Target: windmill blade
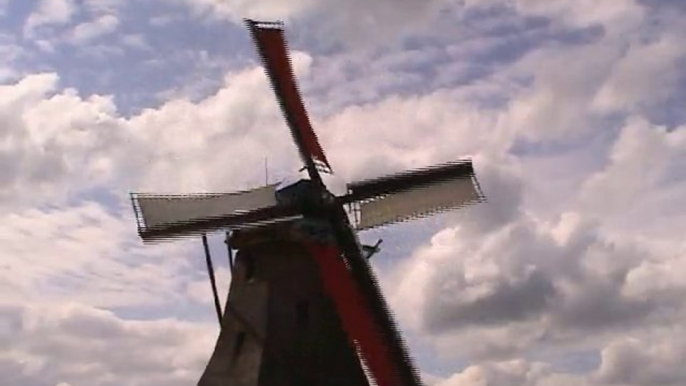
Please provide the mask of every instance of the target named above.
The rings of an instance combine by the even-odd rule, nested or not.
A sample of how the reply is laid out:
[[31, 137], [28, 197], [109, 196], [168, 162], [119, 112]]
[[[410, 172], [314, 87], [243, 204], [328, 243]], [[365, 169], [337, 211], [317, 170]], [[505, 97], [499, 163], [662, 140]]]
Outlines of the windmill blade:
[[356, 216], [356, 229], [360, 230], [369, 229], [377, 226], [414, 219], [480, 202], [484, 200], [474, 173], [471, 161], [460, 161], [453, 163], [440, 165], [432, 167], [355, 183], [348, 185], [349, 194], [340, 198], [343, 202], [351, 205]]
[[[422, 382], [397, 327], [394, 322], [390, 310], [384, 300], [379, 285], [367, 260], [363, 255], [358, 239], [343, 208], [343, 204], [360, 205], [361, 219], [357, 228], [365, 228], [428, 214], [443, 209], [480, 201], [483, 197], [476, 181], [471, 161], [463, 161], [356, 183], [349, 185], [349, 194], [336, 200], [336, 208], [329, 213], [329, 219], [338, 246], [342, 252], [352, 278], [357, 288], [369, 304], [369, 310], [386, 349], [376, 349], [380, 346], [370, 337], [362, 344], [382, 356], [388, 355], [392, 363], [391, 367], [396, 376], [391, 376], [397, 384], [407, 386], [420, 386]], [[376, 370], [388, 375], [386, 364], [382, 362], [377, 362]]]
[[222, 229], [230, 229], [235, 230], [263, 226], [280, 222], [291, 221], [302, 217], [297, 207], [279, 205], [246, 212], [222, 216], [216, 216], [184, 222], [175, 223], [163, 226], [148, 228], [138, 233], [145, 242], [154, 241], [159, 241], [182, 237], [196, 236]]
[[[373, 362], [369, 362], [370, 358], [366, 358], [370, 366], [374, 362], [381, 366], [372, 368], [375, 376], [380, 376], [379, 371], [388, 375], [396, 380], [395, 384], [402, 386], [422, 386], [421, 378], [408, 352], [407, 347], [394, 321], [390, 310], [384, 299], [378, 282], [367, 260], [363, 255], [358, 239], [349, 222], [343, 207], [339, 201], [329, 213], [329, 219], [337, 245], [343, 255], [354, 285], [369, 305], [368, 310], [374, 324], [374, 335], [378, 334], [385, 348], [381, 348], [375, 343], [373, 336], [366, 336], [366, 341], [360, 342], [363, 346], [372, 349], [372, 355], [379, 355]], [[385, 359], [389, 360], [392, 365], [388, 367]], [[366, 316], [360, 313], [360, 319]], [[344, 275], [340, 275], [342, 281]], [[391, 370], [390, 374], [385, 370]], [[377, 382], [381, 380], [377, 378]]]
[[335, 304], [342, 324], [347, 332], [349, 340], [357, 346], [361, 356], [377, 386], [397, 386], [413, 384], [402, 377], [398, 362], [394, 359], [388, 336], [382, 332], [369, 302], [369, 294], [363, 292], [361, 287], [357, 285], [351, 273], [348, 265], [340, 257], [340, 251], [336, 245], [330, 245], [319, 243], [308, 243], [307, 245], [312, 255], [319, 265], [323, 285]]
[[332, 170], [314, 131], [311, 125], [300, 94], [296, 82], [288, 54], [282, 23], [268, 22], [259, 22], [251, 20], [246, 20], [264, 65], [265, 69], [298, 149], [312, 180], [319, 180], [318, 169], [331, 174]]
[[132, 194], [132, 200], [137, 221], [139, 234], [146, 241], [156, 240], [200, 234], [222, 228], [238, 228], [256, 226], [269, 222], [284, 221], [299, 215], [296, 210], [290, 207], [277, 205], [275, 194], [277, 185], [269, 185], [260, 188], [247, 191], [232, 193], [176, 195]]

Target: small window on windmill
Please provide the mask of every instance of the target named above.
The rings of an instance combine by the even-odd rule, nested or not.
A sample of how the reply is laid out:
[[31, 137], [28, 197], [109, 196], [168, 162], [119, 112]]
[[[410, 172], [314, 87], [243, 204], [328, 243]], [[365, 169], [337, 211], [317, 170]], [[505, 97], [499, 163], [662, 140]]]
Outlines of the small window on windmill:
[[302, 300], [296, 304], [296, 323], [298, 330], [305, 330], [309, 323], [309, 305], [306, 300]]
[[255, 260], [253, 256], [251, 255], [247, 255], [245, 261], [245, 277], [246, 281], [250, 282], [254, 279], [256, 267], [255, 266]]
[[242, 331], [237, 333], [234, 347], [232, 360], [235, 361], [237, 360], [243, 348], [245, 342], [245, 338], [246, 336], [245, 332]]

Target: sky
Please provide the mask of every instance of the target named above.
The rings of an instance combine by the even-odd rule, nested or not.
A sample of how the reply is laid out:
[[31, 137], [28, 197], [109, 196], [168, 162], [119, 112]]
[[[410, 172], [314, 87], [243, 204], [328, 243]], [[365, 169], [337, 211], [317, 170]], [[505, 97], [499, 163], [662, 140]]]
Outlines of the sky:
[[[242, 19], [284, 20], [295, 70], [313, 124], [335, 173], [327, 182], [340, 192], [347, 182], [470, 157], [488, 202], [455, 212], [360, 233], [363, 242], [385, 241], [372, 263], [413, 356], [428, 386], [685, 385], [686, 359], [686, 242], [683, 236], [686, 212], [686, 4], [680, 0], [389, 0], [340, 2], [331, 0], [0, 0], [0, 257], [0, 378], [6, 386], [195, 385], [211, 353], [218, 331], [199, 239], [145, 246], [138, 238], [128, 193], [229, 192], [265, 184], [264, 162], [267, 157], [270, 182], [297, 179], [300, 161]], [[231, 280], [221, 234], [210, 239], [223, 298]]]

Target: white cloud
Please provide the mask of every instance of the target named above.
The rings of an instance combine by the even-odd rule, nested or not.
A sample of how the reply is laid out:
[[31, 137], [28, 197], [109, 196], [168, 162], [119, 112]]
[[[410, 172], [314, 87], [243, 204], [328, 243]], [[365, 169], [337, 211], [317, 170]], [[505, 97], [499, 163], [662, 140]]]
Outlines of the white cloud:
[[437, 384], [436, 386], [570, 386], [572, 385], [581, 386], [586, 384], [582, 378], [574, 375], [558, 374], [551, 370], [548, 365], [543, 363], [529, 362], [522, 360], [512, 360], [514, 361], [494, 362], [486, 362], [468, 367], [462, 371]]
[[79, 45], [85, 44], [104, 36], [112, 33], [116, 30], [120, 23], [118, 17], [110, 14], [106, 14], [92, 21], [86, 22], [76, 25], [70, 34], [69, 40], [72, 44]]
[[[640, 5], [634, 0], [621, 0], [599, 3], [592, 0], [554, 0], [550, 1], [542, 0], [495, 0], [490, 3], [511, 4], [521, 13], [526, 14], [549, 17], [577, 27], [584, 27], [596, 24], [604, 26], [608, 32], [614, 35], [622, 33], [637, 27], [642, 21], [644, 14]], [[477, 1], [469, 0], [469, 4], [477, 5]]]
[[168, 25], [178, 20], [178, 17], [171, 15], [160, 15], [150, 18], [149, 23], [152, 26], [156, 27], [160, 27]]
[[602, 362], [600, 367], [594, 375], [595, 380], [608, 384], [645, 385], [680, 385], [686, 382], [686, 373], [683, 364], [686, 359], [686, 342], [683, 338], [683, 330], [679, 325], [636, 337], [629, 336], [617, 339], [606, 346], [602, 351]]
[[562, 386], [605, 385], [616, 386], [681, 385], [686, 379], [682, 364], [686, 353], [685, 341], [681, 338], [683, 332], [680, 327], [664, 329], [635, 337], [627, 336], [612, 341], [602, 348], [600, 367], [589, 375], [561, 372], [545, 363], [528, 361], [520, 359], [507, 361], [485, 361], [474, 364], [438, 382], [435, 386], [465, 386], [469, 385], [488, 386]]
[[[188, 283], [186, 289], [188, 296], [196, 302], [214, 306], [213, 301], [213, 295], [208, 276], [204, 276], [202, 279], [197, 281]], [[221, 289], [230, 287], [231, 275], [229, 268], [219, 267], [220, 268], [214, 267], [214, 272], [218, 290], [218, 295], [222, 308], [226, 301], [227, 291]]]
[[0, 15], [4, 15], [3, 16], [6, 14], [8, 3], [9, 5], [9, 0], [0, 0]]
[[642, 117], [630, 117], [621, 131], [609, 155], [607, 166], [588, 178], [581, 192], [582, 205], [587, 210], [604, 216], [607, 222], [615, 229], [658, 240], [673, 240], [678, 239], [675, 225], [683, 222], [686, 205], [682, 193], [686, 183], [686, 176], [683, 172], [683, 168], [686, 163], [686, 125], [670, 129], [651, 124]]
[[0, 34], [0, 84], [16, 79], [20, 75], [20, 70], [18, 67], [17, 62], [26, 56], [26, 49], [17, 43], [15, 38], [10, 35]]
[[317, 3], [311, 0], [292, 0], [286, 1], [272, 0], [250, 1], [227, 2], [219, 0], [183, 0], [196, 14], [215, 18], [218, 17], [227, 18], [236, 21], [240, 21], [244, 18], [264, 19], [268, 20], [275, 19], [282, 19], [289, 20], [295, 16], [299, 16]]
[[121, 40], [123, 44], [135, 49], [144, 50], [150, 50], [151, 48], [146, 39], [143, 35], [139, 34], [129, 34], [124, 36], [123, 36]]
[[[665, 266], [676, 267], [671, 256], [662, 254], [629, 236], [609, 238], [591, 214], [564, 215], [557, 224], [542, 222], [532, 212], [520, 210], [521, 203], [513, 199], [509, 217], [487, 212], [488, 204], [471, 208], [466, 216], [461, 216], [461, 225], [437, 233], [428, 245], [415, 251], [411, 259], [397, 268], [389, 293], [400, 318], [411, 328], [427, 331], [434, 337], [429, 339], [446, 355], [461, 358], [512, 358], [537, 347], [551, 348], [574, 344], [591, 347], [601, 342], [606, 331], [627, 331], [650, 321], [655, 325], [672, 324], [683, 304], [676, 296], [684, 282], [665, 272]], [[492, 175], [486, 168], [480, 175], [484, 191], [498, 203], [499, 197], [516, 197], [510, 189], [496, 189], [498, 174]], [[664, 285], [654, 286], [646, 282], [648, 272], [662, 273]], [[488, 228], [479, 225], [482, 216], [496, 220]], [[595, 333], [594, 340], [584, 340], [590, 330]], [[645, 261], [663, 262], [646, 266]]]
[[648, 43], [635, 42], [615, 65], [607, 81], [599, 91], [594, 100], [594, 105], [601, 109], [634, 109], [643, 105], [657, 105], [670, 95], [683, 76], [682, 66], [686, 53], [686, 49], [677, 36], [663, 36], [656, 41]]
[[[395, 1], [378, 1], [371, 3], [359, 0], [351, 1], [342, 4], [336, 1], [290, 0], [286, 1], [270, 0], [227, 2], [220, 0], [182, 0], [198, 15], [203, 17], [227, 19], [236, 22], [242, 22], [244, 17], [259, 20], [282, 20], [288, 22], [303, 20], [315, 23], [317, 30], [321, 31], [320, 39], [324, 40], [353, 42], [357, 44], [365, 44], [371, 41], [381, 42], [387, 39], [395, 39], [398, 35], [407, 33], [414, 29], [419, 29], [427, 26], [429, 21], [442, 9], [456, 2], [448, 0], [437, 0], [418, 2], [409, 0]], [[374, 30], [373, 40], [366, 31]], [[318, 20], [326, 21], [318, 24]]]
[[590, 112], [592, 99], [607, 78], [619, 54], [618, 48], [605, 42], [571, 48], [563, 47], [546, 48], [533, 52], [517, 64], [524, 74], [534, 75], [533, 87], [523, 90], [519, 98], [515, 99], [510, 106], [509, 121], [515, 131], [535, 140], [546, 140], [582, 136], [598, 129], [593, 122], [594, 117]]
[[17, 211], [4, 217], [0, 253], [4, 256], [2, 266], [4, 279], [1, 285], [3, 292], [12, 293], [14, 298], [35, 301], [69, 298], [86, 303], [108, 307], [150, 305], [189, 299], [185, 291], [184, 284], [194, 282], [202, 272], [196, 254], [189, 253], [189, 244], [180, 243], [151, 247], [142, 245], [135, 234], [135, 222], [129, 208], [121, 208], [116, 213], [109, 213], [100, 204], [86, 203], [78, 206], [57, 209]]
[[31, 38], [34, 34], [34, 30], [41, 26], [66, 24], [70, 22], [77, 11], [77, 6], [74, 0], [41, 0], [38, 4], [37, 8], [29, 15], [24, 25], [24, 35]]
[[127, 1], [117, 0], [83, 0], [83, 4], [86, 9], [93, 14], [97, 15], [108, 14], [117, 14], [122, 6], [127, 4]]
[[[15, 84], [0, 86], [0, 118], [3, 122], [4, 141], [0, 161], [4, 166], [0, 177], [3, 182], [0, 193], [5, 199], [15, 197], [10, 206], [18, 204], [22, 201], [49, 195], [56, 199], [67, 189], [74, 189], [87, 180], [92, 182], [103, 181], [111, 171], [106, 156], [102, 151], [117, 138], [116, 127], [120, 127], [120, 121], [112, 115], [117, 113], [111, 98], [94, 96], [84, 100], [77, 96], [75, 90], [66, 90], [55, 94], [58, 78], [55, 74], [30, 75]], [[37, 191], [35, 187], [41, 187], [43, 191]], [[33, 190], [27, 190], [29, 186], [34, 186]], [[73, 173], [78, 168], [79, 174]]]
[[483, 151], [496, 152], [508, 145], [508, 135], [498, 136], [500, 129], [497, 115], [489, 111], [481, 111], [463, 102], [456, 96], [445, 90], [438, 90], [433, 93], [421, 96], [405, 97], [392, 96], [375, 103], [347, 108], [317, 123], [323, 144], [338, 168], [337, 173], [348, 181], [373, 177], [402, 170], [422, 167], [476, 155]]
[[[269, 155], [271, 164], [280, 166], [278, 173], [294, 173], [297, 169], [297, 152], [288, 139], [289, 135], [261, 68], [253, 68], [244, 71], [227, 74], [223, 88], [213, 95], [194, 103], [183, 99], [169, 101], [156, 109], [148, 109], [128, 119], [120, 117], [111, 96], [80, 97], [74, 89], [58, 90], [58, 77], [54, 74], [31, 75], [12, 85], [0, 86], [0, 110], [6, 140], [1, 154], [4, 165], [0, 193], [5, 198], [15, 197], [12, 206], [22, 202], [44, 202], [49, 193], [53, 202], [85, 189], [108, 186], [116, 180], [123, 189], [134, 188], [189, 191], [213, 189], [229, 189], [250, 187], [262, 180], [263, 157]], [[226, 154], [243, 158], [244, 164], [226, 165]], [[29, 186], [40, 186], [42, 190], [28, 190]]]
[[135, 321], [122, 319], [110, 312], [71, 302], [65, 303], [22, 305], [3, 302], [0, 308], [1, 319], [10, 321], [9, 329], [0, 332], [0, 339], [3, 343], [0, 352], [0, 376], [6, 386], [45, 385], [123, 385], [127, 386], [158, 385], [187, 385], [196, 382], [211, 352], [216, 334], [216, 326], [165, 319], [149, 321]]

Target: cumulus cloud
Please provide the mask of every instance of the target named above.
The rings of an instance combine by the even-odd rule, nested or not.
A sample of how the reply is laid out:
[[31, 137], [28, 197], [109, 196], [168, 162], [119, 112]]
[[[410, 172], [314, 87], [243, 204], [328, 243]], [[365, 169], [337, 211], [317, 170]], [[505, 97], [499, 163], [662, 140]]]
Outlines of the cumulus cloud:
[[[133, 117], [125, 118], [119, 114], [111, 96], [80, 96], [74, 89], [59, 89], [57, 74], [29, 75], [15, 84], [0, 86], [0, 118], [3, 122], [3, 134], [7, 139], [0, 160], [4, 164], [0, 194], [6, 198], [14, 197], [13, 206], [21, 202], [44, 202], [49, 194], [52, 202], [84, 189], [103, 187], [117, 180], [126, 189], [197, 191], [235, 189], [255, 186], [261, 181], [263, 158], [268, 155], [273, 165], [280, 165], [277, 176], [296, 172], [297, 153], [288, 139], [289, 135], [261, 68], [251, 68], [226, 75], [224, 86], [215, 94], [196, 102], [182, 99], [172, 100], [155, 109], [148, 109]], [[244, 160], [242, 164], [226, 163], [227, 155]], [[41, 186], [41, 191], [27, 188]]]
[[[469, 385], [490, 386], [500, 385], [507, 386], [523, 385], [528, 386], [542, 385], [553, 378], [559, 377], [559, 375], [551, 375], [550, 371], [545, 364], [539, 363], [532, 363], [521, 360], [512, 360], [514, 361], [494, 362], [485, 362], [482, 364], [470, 366], [460, 372], [453, 375], [449, 378], [437, 384], [437, 386], [465, 386]], [[562, 386], [563, 384], [557, 380], [554, 384]]]
[[[424, 313], [426, 326], [436, 332], [449, 334], [452, 329], [464, 330], [463, 335], [475, 334], [472, 330], [489, 329], [488, 325], [501, 326], [529, 321], [522, 326], [540, 333], [528, 334], [535, 340], [544, 338], [553, 340], [585, 331], [634, 326], [653, 313], [668, 311], [672, 302], [664, 301], [661, 305], [662, 309], [656, 309], [658, 304], [626, 296], [622, 293], [630, 270], [638, 267], [639, 261], [646, 256], [630, 245], [618, 246], [595, 236], [593, 228], [582, 225], [573, 232], [577, 235], [561, 243], [540, 227], [526, 220], [520, 220], [515, 224], [505, 227], [501, 231], [481, 239], [483, 247], [474, 246], [457, 240], [463, 239], [470, 233], [462, 232], [453, 236], [459, 247], [443, 248], [444, 259], [433, 274], [425, 278], [427, 285], [422, 303], [427, 305]], [[518, 337], [512, 336], [515, 341], [523, 335], [513, 328]], [[404, 280], [413, 282], [412, 274]], [[500, 343], [505, 346], [509, 344], [506, 340]]]
[[130, 34], [122, 37], [121, 40], [123, 44], [132, 48], [142, 50], [150, 50], [151, 47], [143, 35], [137, 34]]
[[[3, 167], [0, 194], [6, 200], [11, 197], [16, 199], [12, 204], [17, 204], [26, 199], [36, 198], [40, 195], [56, 197], [69, 185], [64, 182], [69, 181], [77, 185], [85, 179], [94, 182], [107, 178], [110, 171], [108, 161], [102, 151], [117, 135], [118, 119], [114, 117], [116, 109], [110, 97], [93, 96], [85, 100], [79, 97], [74, 90], [57, 91], [58, 75], [47, 73], [28, 76], [14, 84], [0, 86], [0, 118], [3, 124], [4, 147], [1, 156]], [[40, 193], [36, 187], [43, 188]], [[27, 186], [34, 186], [33, 191]]]
[[126, 4], [126, 1], [114, 0], [83, 0], [83, 4], [86, 9], [93, 14], [97, 15], [108, 14], [116, 14], [122, 6]]
[[591, 374], [582, 374], [558, 371], [546, 363], [520, 359], [504, 361], [485, 361], [471, 365], [436, 383], [437, 386], [453, 386], [472, 385], [489, 386], [512, 385], [541, 386], [602, 385], [616, 386], [621, 385], [681, 385], [686, 378], [682, 365], [685, 353], [681, 328], [665, 328], [651, 333], [623, 337], [610, 341], [602, 348], [599, 368]]
[[290, 0], [286, 1], [266, 0], [243, 2], [227, 2], [219, 0], [183, 0], [197, 15], [203, 17], [228, 19], [234, 22], [241, 22], [244, 17], [260, 20], [282, 20], [288, 22], [303, 20], [316, 25], [317, 30], [321, 32], [320, 39], [329, 43], [345, 41], [363, 44], [370, 39], [365, 31], [374, 29], [375, 33], [374, 42], [380, 42], [387, 38], [394, 39], [399, 35], [426, 27], [429, 21], [440, 11], [451, 5], [455, 5], [453, 1], [435, 0], [426, 2], [402, 1], [379, 1], [372, 3], [357, 1], [346, 2], [343, 6], [337, 1]]
[[0, 83], [8, 82], [15, 79], [19, 76], [20, 71], [16, 63], [26, 56], [26, 49], [17, 43], [15, 37], [0, 34]]
[[[614, 34], [620, 33], [634, 28], [641, 23], [644, 15], [642, 7], [634, 0], [621, 0], [609, 3], [598, 4], [590, 0], [577, 1], [569, 0], [556, 0], [552, 1], [538, 0], [491, 0], [490, 4], [511, 4], [519, 13], [548, 17], [560, 22], [578, 27], [583, 27], [596, 24], [601, 25]], [[467, 3], [476, 5], [477, 1], [471, 1]]]
[[88, 43], [103, 36], [114, 32], [120, 23], [119, 19], [115, 16], [110, 14], [106, 14], [92, 21], [86, 22], [76, 25], [70, 35], [69, 40], [72, 44], [79, 45]]
[[5, 293], [12, 293], [14, 298], [35, 301], [64, 298], [77, 299], [87, 304], [95, 304], [109, 307], [159, 304], [160, 300], [166, 298], [170, 301], [186, 299], [183, 283], [196, 281], [202, 272], [193, 261], [199, 261], [197, 254], [191, 254], [182, 243], [175, 246], [163, 245], [156, 248], [147, 248], [138, 241], [135, 232], [135, 222], [127, 207], [124, 213], [118, 211], [110, 212], [101, 205], [91, 202], [61, 209], [33, 209], [15, 212], [5, 216], [1, 229], [3, 243], [0, 252], [3, 256], [2, 267], [4, 280], [0, 285]]
[[[670, 255], [657, 254], [653, 248], [630, 237], [617, 238], [608, 236], [594, 216], [581, 213], [566, 213], [555, 223], [548, 223], [521, 209], [522, 203], [515, 200], [510, 203], [514, 209], [502, 207], [515, 215], [503, 217], [484, 209], [489, 205], [471, 208], [459, 225], [436, 234], [428, 245], [415, 251], [412, 258], [398, 268], [394, 284], [390, 286], [391, 300], [409, 327], [426, 330], [434, 335], [436, 344], [446, 355], [473, 358], [497, 358], [517, 356], [524, 348], [545, 347], [582, 342], [590, 330], [596, 333], [596, 339], [612, 331], [629, 331], [646, 323], [668, 325], [678, 318], [678, 310], [683, 304], [665, 286], [679, 292], [680, 280], [666, 274], [662, 285], [653, 285], [648, 278], [651, 274], [667, 273], [659, 267], [678, 266]], [[501, 194], [505, 197], [517, 197], [505, 189], [493, 189], [499, 174], [481, 173], [484, 191], [497, 202]], [[484, 227], [470, 218], [493, 218], [498, 226]]]
[[81, 384], [104, 385], [187, 385], [196, 382], [211, 352], [212, 342], [217, 334], [215, 326], [168, 319], [149, 321], [136, 321], [122, 319], [111, 312], [75, 303], [63, 303], [22, 305], [3, 301], [0, 307], [0, 316], [9, 323], [0, 330], [0, 340], [3, 344], [3, 349], [0, 353], [0, 373], [4, 384], [9, 386], [28, 385], [76, 385]]
[[639, 337], [626, 337], [615, 340], [606, 346], [602, 351], [602, 364], [593, 378], [608, 384], [652, 385], [678, 385], [686, 381], [686, 372], [683, 368], [683, 362], [686, 358], [686, 347], [683, 337], [683, 332], [679, 326], [659, 331]]
[[343, 166], [340, 171], [346, 180], [369, 178], [392, 172], [451, 161], [479, 154], [481, 150], [497, 152], [501, 148], [507, 146], [508, 137], [500, 137], [492, 134], [498, 131], [497, 117], [489, 111], [479, 111], [450, 93], [441, 90], [427, 95], [411, 97], [391, 97], [376, 103], [349, 107], [318, 123], [323, 143], [332, 158]]
[[57, 25], [69, 23], [77, 11], [77, 7], [75, 1], [71, 0], [41, 0], [34, 11], [28, 17], [24, 25], [24, 35], [28, 37], [32, 37], [36, 28], [47, 25]]
[[617, 48], [600, 43], [576, 48], [558, 47], [533, 52], [518, 63], [526, 74], [534, 74], [534, 86], [525, 90], [510, 106], [509, 121], [515, 131], [536, 140], [546, 140], [562, 138], [573, 138], [595, 131], [597, 127], [590, 112], [592, 96], [598, 92], [599, 85], [605, 81], [618, 55]]
[[682, 221], [686, 204], [680, 192], [686, 182], [683, 169], [686, 158], [686, 127], [682, 126], [671, 128], [651, 124], [644, 118], [635, 116], [629, 118], [619, 134], [610, 152], [607, 166], [588, 178], [581, 192], [582, 205], [587, 209], [606, 216], [617, 229], [635, 229], [640, 226], [644, 235], [659, 238], [673, 238], [672, 225]]
[[659, 105], [672, 93], [683, 77], [681, 69], [686, 57], [686, 49], [678, 41], [677, 36], [660, 36], [656, 41], [646, 43], [635, 42], [622, 57], [616, 63], [607, 81], [595, 96], [594, 105], [601, 109], [634, 109], [643, 105]]

